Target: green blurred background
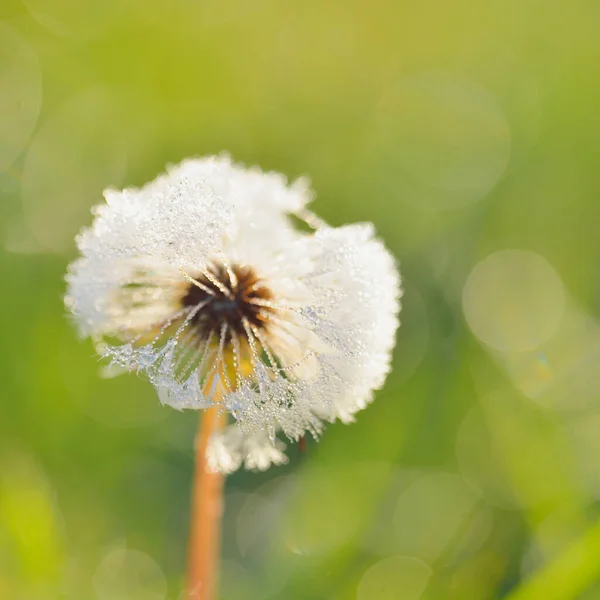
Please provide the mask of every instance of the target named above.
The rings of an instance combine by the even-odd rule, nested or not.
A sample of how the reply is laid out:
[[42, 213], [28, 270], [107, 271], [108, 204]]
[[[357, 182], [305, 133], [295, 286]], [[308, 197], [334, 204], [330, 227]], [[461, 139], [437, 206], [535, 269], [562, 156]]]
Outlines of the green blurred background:
[[227, 480], [221, 599], [226, 600], [493, 600], [600, 599], [600, 200], [600, 76], [600, 4], [591, 1], [489, 0], [354, 1], [198, 0], [0, 0], [0, 391], [0, 598], [11, 600], [182, 600], [196, 414], [161, 408], [151, 385], [132, 375], [103, 380], [91, 343], [79, 341], [62, 307], [64, 270], [75, 254], [74, 237], [107, 186], [140, 185], [183, 157], [229, 151], [237, 160], [296, 176], [308, 173], [318, 194], [314, 210], [333, 224], [371, 220], [400, 261], [406, 289], [393, 371], [383, 390], [352, 426], [335, 424], [302, 455], [292, 447], [290, 465], [259, 474], [238, 472]]

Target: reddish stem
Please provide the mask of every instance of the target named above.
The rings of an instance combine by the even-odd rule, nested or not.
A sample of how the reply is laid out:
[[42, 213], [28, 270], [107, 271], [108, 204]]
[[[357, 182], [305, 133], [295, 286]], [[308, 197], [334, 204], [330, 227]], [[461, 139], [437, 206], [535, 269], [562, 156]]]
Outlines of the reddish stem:
[[216, 408], [211, 408], [205, 411], [200, 423], [195, 445], [196, 449], [196, 459], [192, 498], [188, 575], [188, 600], [213, 600], [217, 599], [221, 537], [221, 519], [223, 511], [223, 490], [224, 478], [222, 474], [208, 471], [206, 453], [208, 442], [212, 434], [220, 430], [224, 425], [225, 415]]

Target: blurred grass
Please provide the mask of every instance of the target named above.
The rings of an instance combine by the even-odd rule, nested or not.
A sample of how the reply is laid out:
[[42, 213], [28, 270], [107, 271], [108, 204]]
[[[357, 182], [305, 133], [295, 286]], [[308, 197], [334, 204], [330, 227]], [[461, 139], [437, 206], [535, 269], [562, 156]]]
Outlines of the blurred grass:
[[[100, 380], [92, 345], [78, 341], [62, 307], [63, 272], [75, 253], [73, 238], [106, 186], [139, 185], [182, 157], [228, 151], [238, 160], [295, 176], [309, 173], [318, 195], [314, 210], [333, 223], [371, 220], [401, 263], [406, 291], [393, 373], [375, 401], [352, 426], [334, 425], [303, 455], [291, 448], [291, 465], [261, 474], [237, 473], [227, 481], [222, 599], [449, 600], [594, 600], [600, 597], [598, 425], [600, 416], [600, 328], [598, 160], [600, 156], [598, 6], [592, 2], [487, 1], [366, 2], [185, 1], [5, 0], [0, 7], [0, 254], [0, 369], [3, 402], [0, 423], [0, 597], [18, 600], [179, 600], [183, 582], [195, 415], [160, 407], [151, 386], [134, 376]], [[523, 254], [525, 277], [519, 280], [507, 248], [536, 254]], [[475, 266], [484, 270], [483, 286], [473, 275]], [[462, 304], [467, 281], [472, 296]]]

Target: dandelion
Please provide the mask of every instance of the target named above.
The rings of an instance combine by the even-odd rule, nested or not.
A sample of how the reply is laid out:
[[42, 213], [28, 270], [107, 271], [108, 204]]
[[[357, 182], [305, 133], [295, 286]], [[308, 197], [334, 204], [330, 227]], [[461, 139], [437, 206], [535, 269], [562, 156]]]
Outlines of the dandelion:
[[225, 156], [187, 160], [140, 189], [106, 190], [106, 203], [95, 208], [93, 225], [81, 233], [77, 241], [82, 256], [69, 267], [67, 304], [84, 335], [93, 337], [102, 356], [110, 360], [111, 369], [133, 371], [145, 375], [156, 388], [161, 402], [179, 409], [207, 409], [212, 424], [204, 439], [203, 466], [210, 472], [230, 473], [241, 466], [258, 471], [286, 461], [284, 439], [298, 440], [308, 432], [317, 438], [326, 422], [351, 422], [356, 412], [366, 407], [387, 376], [398, 320], [400, 289], [396, 264], [368, 223], [330, 228], [306, 208], [313, 195], [304, 178], [288, 185], [283, 175], [238, 166]]

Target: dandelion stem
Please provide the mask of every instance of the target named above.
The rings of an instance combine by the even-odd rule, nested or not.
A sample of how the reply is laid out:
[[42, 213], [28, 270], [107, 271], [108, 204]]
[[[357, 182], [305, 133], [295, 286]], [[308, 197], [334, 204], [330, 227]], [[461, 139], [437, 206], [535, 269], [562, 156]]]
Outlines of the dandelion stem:
[[221, 520], [223, 509], [223, 490], [224, 478], [222, 474], [210, 471], [207, 466], [207, 447], [210, 436], [224, 427], [225, 415], [216, 406], [205, 411], [201, 419], [196, 441], [196, 459], [192, 498], [189, 552], [188, 579], [188, 600], [216, 600], [218, 592], [219, 562], [221, 538]]

